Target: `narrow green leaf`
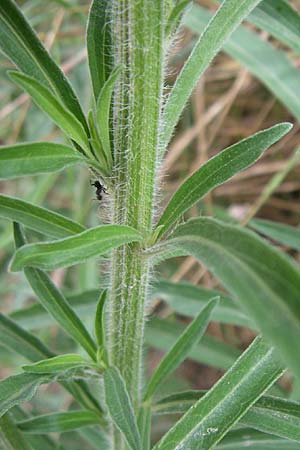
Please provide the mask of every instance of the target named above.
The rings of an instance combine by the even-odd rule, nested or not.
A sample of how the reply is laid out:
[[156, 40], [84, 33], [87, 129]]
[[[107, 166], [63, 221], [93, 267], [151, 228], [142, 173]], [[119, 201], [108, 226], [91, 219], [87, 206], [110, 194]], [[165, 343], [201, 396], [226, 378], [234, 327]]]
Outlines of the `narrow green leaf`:
[[110, 115], [111, 101], [114, 87], [117, 79], [122, 69], [122, 66], [117, 66], [113, 71], [108, 78], [104, 84], [100, 92], [97, 103], [97, 112], [96, 110], [97, 125], [102, 146], [108, 162], [109, 166], [113, 165], [112, 164], [112, 152], [110, 140]]
[[266, 149], [276, 142], [291, 129], [291, 124], [283, 123], [274, 126], [266, 130], [261, 131], [227, 148], [208, 161], [189, 177], [177, 190], [167, 205], [158, 222], [156, 227], [160, 227], [159, 236], [163, 235], [182, 215], [183, 213], [191, 207], [213, 188], [221, 184], [256, 161]]
[[[24, 271], [26, 277], [31, 287], [37, 296], [40, 302], [55, 319], [60, 326], [77, 342], [83, 347], [92, 359], [96, 359], [96, 346], [82, 322], [70, 306], [61, 292], [53, 283], [48, 275], [40, 270], [28, 266]], [[14, 231], [16, 246], [16, 248], [24, 246], [25, 241], [20, 228], [19, 225], [14, 223]]]
[[112, 44], [111, 40], [110, 25], [111, 20], [109, 16], [110, 6], [110, 0], [93, 0], [90, 8], [87, 29], [87, 41], [88, 59], [90, 72], [95, 100], [97, 101], [100, 92], [105, 82], [108, 78], [110, 74], [112, 65], [111, 48]]
[[78, 119], [87, 128], [84, 116], [78, 100], [71, 86], [62, 72], [44, 47], [23, 15], [20, 9], [13, 0], [1, 0], [0, 5], [0, 45], [4, 53], [19, 67], [21, 71], [34, 78], [44, 85], [52, 90], [63, 102], [67, 107]]
[[5, 450], [32, 450], [30, 443], [23, 437], [21, 432], [18, 429], [9, 413], [8, 413], [0, 417], [0, 440], [5, 446]]
[[256, 403], [253, 406], [242, 419], [242, 423], [245, 425], [270, 434], [300, 442], [300, 404], [298, 403], [279, 398], [271, 397], [263, 397]]
[[62, 238], [85, 231], [85, 227], [74, 221], [59, 214], [25, 201], [16, 198], [3, 195], [0, 195], [0, 216], [10, 220], [18, 222], [31, 229], [55, 238]]
[[263, 0], [250, 14], [247, 19], [262, 29], [268, 32], [282, 42], [299, 53], [300, 47], [300, 14], [285, 0]]
[[[54, 322], [53, 318], [49, 315], [47, 311], [41, 304], [36, 302], [27, 307], [10, 312], [10, 317], [25, 328], [28, 329], [38, 329], [47, 326], [52, 325]], [[92, 317], [99, 297], [99, 290], [92, 290], [67, 296], [66, 299], [74, 311], [76, 311], [77, 315], [82, 318]]]
[[216, 446], [216, 450], [276, 450], [299, 450], [299, 443], [287, 440], [284, 440], [275, 436], [268, 434], [262, 433], [252, 429], [244, 427], [233, 431], [230, 431], [220, 443]]
[[300, 376], [300, 362], [298, 356], [298, 348], [290, 343], [300, 341], [300, 300], [299, 296], [300, 288], [300, 274], [298, 268], [293, 264], [292, 260], [253, 233], [238, 226], [226, 224], [209, 218], [199, 218], [188, 222], [177, 228], [169, 242], [201, 260], [221, 281], [234, 298], [243, 308], [273, 345], [277, 346], [285, 362], [293, 369], [296, 374]]
[[65, 354], [56, 356], [36, 362], [32, 364], [22, 366], [23, 370], [27, 372], [33, 373], [46, 374], [53, 374], [60, 373], [76, 369], [81, 368], [92, 366], [92, 363], [88, 361], [78, 354]]
[[30, 400], [34, 396], [39, 385], [50, 382], [52, 377], [38, 374], [25, 373], [21, 373], [4, 379], [0, 381], [0, 417], [10, 409], [14, 406], [26, 401]]
[[[11, 350], [12, 350], [21, 355], [30, 361], [38, 361], [42, 358], [47, 358], [55, 356], [37, 337], [22, 328], [10, 319], [1, 314], [0, 317], [0, 338], [1, 344]], [[60, 382], [74, 397], [83, 407], [95, 410], [98, 414], [103, 412], [102, 411], [99, 405], [92, 396], [86, 384], [81, 380], [79, 381]], [[49, 315], [45, 310], [44, 310], [48, 316]]]
[[70, 147], [61, 144], [42, 142], [37, 142], [33, 143], [27, 143], [10, 146], [0, 146], [0, 179], [5, 179], [50, 172], [53, 172], [61, 170], [68, 166], [75, 164], [82, 163], [85, 161], [80, 154]]
[[[242, 418], [241, 422], [246, 426], [252, 427], [258, 430], [281, 437], [294, 440], [299, 442], [300, 438], [300, 403], [293, 402], [285, 399], [267, 396], [262, 396], [249, 410]], [[198, 400], [206, 395], [206, 391], [187, 391], [171, 395], [162, 399], [154, 405], [153, 410], [155, 414], [182, 414], [188, 411]]]
[[17, 423], [18, 428], [23, 432], [33, 434], [44, 434], [52, 432], [58, 432], [60, 433], [78, 429], [86, 426], [99, 424], [99, 417], [91, 411], [79, 410], [81, 411], [71, 411], [60, 413], [47, 414], [31, 418]]
[[166, 29], [166, 36], [170, 35], [171, 33], [175, 31], [179, 24], [184, 11], [189, 4], [191, 4], [191, 0], [179, 0], [171, 10], [171, 11], [167, 20]]
[[[226, 369], [231, 366], [240, 354], [239, 350], [212, 337], [208, 336], [204, 336], [199, 343], [189, 353], [189, 358], [201, 363], [222, 369]], [[185, 328], [181, 323], [153, 318], [147, 323], [146, 328], [145, 340], [147, 345], [166, 351], [173, 347], [175, 343], [179, 338]]]
[[29, 267], [24, 269], [25, 275], [32, 289], [35, 293], [41, 303], [54, 318], [59, 325], [77, 342], [85, 349], [92, 359], [95, 359], [96, 346], [82, 322], [70, 306], [63, 295], [53, 283], [48, 275], [40, 270]]
[[111, 174], [111, 165], [109, 168], [107, 159], [102, 146], [101, 141], [98, 130], [95, 123], [93, 111], [91, 109], [88, 113], [88, 122], [91, 134], [90, 142], [94, 153], [96, 157], [99, 162], [99, 173], [103, 179], [107, 179]]
[[114, 423], [123, 434], [130, 448], [134, 450], [141, 450], [141, 441], [133, 409], [129, 395], [126, 388], [125, 383], [118, 369], [114, 367], [109, 367], [104, 373], [104, 381], [105, 397], [108, 410]]
[[206, 395], [197, 402], [155, 446], [153, 450], [173, 450], [181, 448], [208, 450], [215, 446], [232, 426], [241, 418], [258, 398], [275, 382], [282, 372], [278, 358], [274, 350], [267, 347], [260, 338], [256, 338], [250, 346], [220, 380], [210, 390]]
[[[31, 445], [34, 450], [57, 450], [57, 447], [55, 441], [47, 435], [26, 435], [26, 441]], [[17, 422], [25, 420], [30, 418], [32, 416], [28, 412], [23, 409], [19, 406], [14, 407], [11, 414], [16, 425], [17, 430]]]
[[104, 311], [105, 303], [107, 295], [107, 290], [103, 290], [100, 295], [96, 310], [95, 319], [95, 333], [97, 341], [98, 347], [103, 347], [105, 342], [105, 316]]
[[85, 427], [80, 430], [80, 435], [96, 450], [111, 450], [111, 439], [109, 435], [104, 432], [98, 427]]
[[161, 279], [153, 281], [152, 290], [152, 294], [153, 298], [158, 297], [163, 300], [176, 312], [183, 316], [194, 317], [197, 315], [200, 308], [207, 304], [210, 299], [214, 297], [220, 297], [220, 301], [216, 307], [212, 310], [211, 320], [218, 321], [222, 323], [226, 323], [249, 327], [253, 329], [254, 326], [250, 318], [245, 316], [245, 315], [231, 298], [220, 291], [213, 289], [207, 289], [199, 285], [195, 286], [187, 282], [175, 282]]
[[14, 81], [29, 94], [40, 109], [47, 113], [54, 122], [67, 136], [78, 144], [89, 154], [89, 144], [86, 132], [82, 124], [73, 113], [68, 110], [51, 92], [51, 91], [33, 78], [18, 72], [10, 71], [9, 74], [13, 81]]
[[12, 320], [0, 313], [0, 340], [1, 344], [10, 349], [12, 349], [18, 353], [20, 353], [25, 357], [30, 360], [35, 361], [47, 357], [52, 357], [53, 353], [36, 337], [30, 333], [26, 331], [19, 326]]
[[151, 432], [151, 405], [149, 404], [144, 404], [140, 409], [138, 416], [138, 427], [141, 438], [142, 444], [142, 449], [145, 450], [150, 450]]
[[283, 245], [290, 247], [298, 251], [300, 247], [300, 228], [295, 227], [282, 223], [261, 219], [252, 219], [249, 224], [251, 228], [276, 241]]
[[[294, 66], [284, 51], [276, 48], [253, 31], [244, 27], [240, 27], [232, 35], [224, 45], [223, 50], [236, 60], [264, 84], [265, 84], [277, 99], [298, 119], [300, 118], [300, 103], [298, 98], [294, 93], [300, 91], [300, 84], [299, 69]], [[186, 15], [184, 21], [185, 25], [195, 32], [199, 34], [211, 18], [211, 14], [208, 10], [197, 5], [193, 5]]]
[[88, 230], [73, 236], [53, 242], [45, 243], [29, 244], [24, 246], [17, 251], [11, 263], [11, 271], [17, 271], [22, 270], [25, 266], [37, 267], [48, 270], [60, 267], [64, 267], [80, 263], [92, 257], [103, 255], [114, 248], [127, 243], [141, 240], [140, 234], [133, 228], [123, 225], [102, 225]]
[[208, 25], [196, 44], [190, 56], [179, 74], [168, 98], [164, 110], [164, 126], [162, 134], [163, 151], [167, 145], [184, 107], [189, 97], [199, 78], [208, 66], [211, 61], [221, 48], [224, 43], [243, 20], [259, 2], [261, 0], [224, 0], [222, 4]]
[[152, 375], [147, 385], [144, 400], [149, 400], [153, 394], [165, 380], [181, 363], [188, 355], [193, 347], [198, 343], [204, 332], [210, 319], [212, 311], [216, 306], [218, 304], [219, 298], [214, 298], [208, 302], [193, 321], [185, 329], [183, 334], [179, 338], [175, 344], [163, 358]]

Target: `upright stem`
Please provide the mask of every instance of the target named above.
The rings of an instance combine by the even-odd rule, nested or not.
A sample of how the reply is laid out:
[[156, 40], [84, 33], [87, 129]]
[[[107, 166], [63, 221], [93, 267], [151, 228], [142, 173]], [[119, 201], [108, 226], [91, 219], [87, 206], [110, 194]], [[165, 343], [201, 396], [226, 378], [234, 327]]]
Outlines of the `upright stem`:
[[[113, 221], [134, 227], [147, 237], [151, 231], [154, 201], [156, 165], [158, 149], [158, 141], [162, 100], [163, 68], [164, 0], [112, 0], [112, 20], [115, 58], [115, 65], [122, 64], [123, 69], [116, 88], [114, 103], [114, 160], [115, 164], [114, 175], [115, 189], [112, 208]], [[145, 303], [149, 281], [149, 263], [142, 257], [139, 245], [134, 244], [124, 246], [114, 251], [112, 259], [111, 274], [111, 287], [108, 307], [109, 321], [109, 331], [108, 342], [110, 363], [118, 367], [124, 378], [135, 407], [138, 407], [141, 383], [142, 351], [144, 328]]]

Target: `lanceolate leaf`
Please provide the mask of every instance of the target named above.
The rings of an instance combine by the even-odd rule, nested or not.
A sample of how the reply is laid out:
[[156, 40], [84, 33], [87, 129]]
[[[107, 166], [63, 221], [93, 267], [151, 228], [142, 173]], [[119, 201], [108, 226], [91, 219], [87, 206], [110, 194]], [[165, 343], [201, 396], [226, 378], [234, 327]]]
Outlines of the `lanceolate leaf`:
[[13, 62], [19, 67], [21, 71], [34, 78], [44, 85], [51, 89], [55, 94], [59, 96], [68, 109], [77, 117], [84, 126], [86, 126], [85, 118], [77, 98], [69, 83], [61, 71], [42, 44], [21, 12], [13, 0], [2, 0], [0, 4], [0, 45], [2, 49]]
[[87, 426], [99, 424], [99, 417], [91, 411], [79, 410], [81, 411], [70, 411], [66, 412], [49, 414], [35, 417], [17, 423], [18, 428], [23, 432], [33, 434], [41, 434], [53, 432], [58, 432], [60, 433], [73, 430]]
[[[229, 368], [240, 355], [240, 351], [233, 347], [210, 336], [204, 336], [199, 343], [189, 353], [188, 357], [198, 362], [223, 369]], [[179, 323], [171, 323], [170, 321], [153, 318], [147, 324], [145, 338], [147, 345], [166, 351], [173, 347], [184, 330], [184, 326]]]
[[38, 81], [33, 78], [18, 72], [11, 71], [10, 76], [20, 87], [27, 91], [34, 101], [41, 109], [47, 113], [54, 122], [68, 137], [76, 142], [88, 153], [89, 151], [89, 144], [86, 132], [81, 122], [77, 119], [75, 115], [68, 110], [62, 103], [60, 103], [52, 93]]
[[166, 207], [157, 224], [157, 228], [160, 227], [159, 236], [163, 234], [181, 217], [183, 213], [203, 197], [208, 192], [213, 188], [221, 184], [230, 178], [236, 173], [242, 170], [255, 162], [268, 147], [276, 142], [291, 129], [291, 125], [286, 123], [282, 123], [260, 132], [233, 145], [224, 150], [212, 158], [189, 177], [177, 190]]
[[35, 362], [34, 364], [26, 365], [22, 367], [24, 371], [32, 373], [47, 374], [63, 373], [75, 369], [88, 367], [92, 365], [92, 363], [88, 361], [78, 354], [66, 354], [55, 356], [50, 358]]
[[[71, 335], [76, 342], [80, 343], [93, 360], [96, 358], [96, 346], [82, 322], [70, 306], [61, 292], [53, 283], [48, 275], [40, 270], [28, 266], [24, 271], [26, 277], [31, 287], [41, 303], [62, 327], [67, 333]], [[16, 247], [22, 247], [24, 245], [25, 241], [19, 226], [14, 223], [14, 228]]]
[[[55, 356], [37, 337], [20, 327], [20, 326], [10, 319], [1, 314], [0, 317], [0, 339], [3, 346], [18, 353], [30, 361], [34, 362], [44, 358], [49, 358]], [[78, 381], [60, 382], [74, 397], [83, 407], [95, 410], [98, 414], [103, 412], [102, 411], [99, 405], [91, 395], [84, 381]], [[49, 314], [45, 311], [48, 316]]]
[[110, 76], [104, 84], [100, 92], [97, 103], [97, 111], [96, 115], [97, 119], [97, 125], [102, 146], [108, 162], [110, 167], [112, 163], [112, 151], [110, 143], [110, 111], [112, 95], [114, 87], [116, 80], [119, 75], [123, 67], [119, 66], [112, 72]]
[[38, 267], [47, 270], [77, 264], [95, 256], [103, 255], [114, 248], [127, 243], [141, 240], [140, 234], [133, 228], [123, 225], [101, 225], [78, 234], [74, 237], [70, 237], [53, 242], [45, 243], [29, 244], [19, 249], [16, 253], [11, 264], [11, 271], [17, 271], [22, 270], [25, 266]]
[[29, 373], [26, 372], [11, 376], [0, 381], [0, 416], [1, 416], [10, 409], [15, 406], [20, 404], [25, 401], [31, 400], [35, 394], [38, 387], [42, 384], [57, 381], [68, 381], [69, 384], [72, 380], [72, 377], [68, 371], [67, 376], [64, 372], [58, 373], [58, 372], [51, 374]]
[[258, 398], [275, 382], [282, 372], [278, 358], [274, 350], [267, 347], [260, 338], [257, 338], [241, 356], [227, 373], [210, 390], [205, 396], [198, 401], [154, 447], [154, 450], [171, 450], [188, 448], [192, 450], [210, 450], [226, 433], [247, 411]]
[[1, 344], [10, 349], [12, 349], [18, 353], [20, 353], [29, 360], [34, 361], [47, 357], [52, 357], [53, 353], [36, 337], [30, 333], [26, 331], [19, 326], [12, 320], [0, 313], [0, 338]]
[[291, 226], [286, 224], [262, 219], [254, 219], [249, 222], [250, 227], [261, 233], [266, 236], [278, 242], [283, 245], [290, 247], [296, 250], [300, 250], [300, 228]]
[[138, 427], [141, 438], [142, 444], [142, 449], [145, 450], [150, 450], [151, 432], [151, 406], [149, 403], [145, 403], [140, 409], [139, 411], [138, 420]]
[[128, 444], [132, 450], [141, 450], [141, 441], [133, 409], [129, 395], [126, 388], [125, 383], [118, 369], [114, 367], [109, 367], [104, 373], [104, 380], [105, 396], [107, 407], [113, 421], [123, 434]]
[[184, 225], [178, 227], [169, 243], [182, 249], [200, 259], [221, 281], [227, 289], [241, 305], [272, 344], [277, 346], [285, 362], [294, 370], [295, 374], [300, 375], [300, 365], [297, 346], [291, 345], [291, 343], [300, 341], [300, 299], [299, 295], [300, 287], [300, 272], [291, 260], [253, 233], [243, 229], [238, 226], [230, 225], [208, 218], [192, 219]]
[[32, 450], [33, 448], [29, 443], [18, 429], [9, 413], [7, 413], [0, 418], [0, 440], [5, 446], [5, 450]]
[[53, 283], [48, 275], [40, 270], [29, 267], [24, 269], [25, 275], [31, 287], [41, 303], [68, 334], [85, 349], [92, 359], [95, 359], [96, 346], [82, 322], [70, 306], [63, 295]]
[[31, 229], [55, 238], [61, 238], [79, 233], [85, 230], [85, 227], [74, 221], [59, 214], [16, 198], [3, 195], [0, 195], [0, 216], [13, 221], [18, 222]]
[[[298, 98], [293, 94], [299, 91], [300, 85], [299, 71], [291, 62], [285, 53], [281, 50], [276, 48], [252, 31], [243, 27], [239, 27], [232, 35], [224, 45], [223, 50], [238, 61], [263, 83], [267, 86], [270, 91], [280, 100], [298, 120], [300, 116], [300, 103]], [[194, 32], [200, 33], [212, 16], [208, 10], [197, 5], [193, 5], [185, 17], [184, 23]]]
[[152, 375], [147, 385], [144, 399], [147, 401], [165, 380], [188, 355], [191, 350], [199, 341], [204, 332], [209, 321], [212, 311], [218, 303], [218, 299], [214, 298], [205, 306], [191, 323], [184, 331], [175, 344], [163, 358]]
[[[263, 396], [256, 402], [242, 418], [241, 421], [243, 424], [274, 435], [300, 442], [300, 403], [289, 401], [285, 399], [267, 396]], [[204, 391], [187, 391], [171, 395], [162, 399], [154, 405], [153, 410], [155, 414], [183, 414], [207, 393]]]
[[39, 385], [46, 383], [51, 381], [51, 377], [43, 375], [37, 374], [26, 373], [22, 373], [17, 375], [11, 376], [0, 381], [0, 416], [1, 416], [10, 409], [14, 406], [29, 400], [34, 396]]
[[182, 16], [184, 11], [189, 4], [191, 4], [191, 0], [179, 0], [172, 9], [170, 13], [167, 21], [166, 30], [166, 34], [167, 36], [174, 31], [175, 31], [180, 22], [181, 16]]
[[208, 289], [198, 285], [196, 286], [186, 282], [174, 282], [162, 279], [153, 281], [152, 294], [153, 298], [158, 297], [166, 302], [173, 310], [181, 315], [192, 317], [196, 316], [200, 308], [207, 304], [210, 299], [214, 297], [220, 297], [220, 300], [217, 306], [212, 310], [211, 320], [253, 328], [254, 326], [250, 318], [246, 317], [245, 315], [231, 298], [220, 291], [213, 289]]
[[269, 434], [259, 432], [250, 428], [243, 427], [233, 431], [230, 431], [220, 443], [216, 446], [216, 450], [276, 450], [298, 450], [299, 446], [299, 443], [289, 440], [285, 440]]
[[100, 92], [111, 71], [112, 63], [112, 59], [111, 54], [112, 50], [111, 46], [112, 46], [110, 30], [111, 22], [109, 15], [109, 11], [111, 6], [109, 0], [93, 0], [90, 8], [87, 31], [87, 45], [89, 65], [95, 100], [97, 101]]
[[0, 147], [0, 179], [5, 179], [50, 172], [53, 172], [61, 170], [68, 166], [79, 163], [84, 163], [85, 161], [81, 154], [70, 147], [60, 144], [44, 142], [37, 142], [33, 143], [27, 143], [10, 146], [4, 146]]
[[[298, 52], [300, 48], [300, 16], [296, 10], [285, 0], [263, 0], [258, 5], [249, 15], [246, 19], [261, 29], [267, 31], [277, 39]], [[220, 4], [223, 0], [219, 0]]]
[[[10, 317], [25, 328], [28, 329], [36, 329], [53, 324], [54, 322], [53, 318], [48, 313], [46, 309], [41, 304], [37, 302], [29, 306], [10, 312]], [[93, 315], [99, 296], [99, 290], [89, 290], [81, 293], [68, 296], [66, 298], [71, 307], [81, 318], [90, 317]]]
[[251, 13], [247, 19], [257, 26], [267, 31], [281, 41], [296, 51], [300, 51], [300, 14], [285, 0], [263, 0]]
[[99, 298], [96, 310], [95, 319], [95, 333], [97, 341], [98, 347], [103, 347], [105, 340], [105, 303], [107, 295], [107, 290], [103, 290], [100, 295]]
[[162, 139], [163, 149], [168, 144], [174, 128], [191, 93], [201, 75], [214, 57], [228, 38], [241, 22], [261, 0], [224, 0], [220, 7], [197, 42], [191, 54], [180, 73], [170, 94], [167, 100], [164, 111], [164, 126], [162, 134]]

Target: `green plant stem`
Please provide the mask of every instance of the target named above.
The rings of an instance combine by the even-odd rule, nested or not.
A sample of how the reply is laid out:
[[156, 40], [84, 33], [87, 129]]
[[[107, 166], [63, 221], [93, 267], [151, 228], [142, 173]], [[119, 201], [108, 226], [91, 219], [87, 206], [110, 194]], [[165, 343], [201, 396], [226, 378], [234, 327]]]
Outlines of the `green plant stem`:
[[[114, 223], [131, 225], [147, 237], [151, 231], [154, 200], [154, 192], [161, 104], [162, 103], [164, 0], [113, 0], [112, 5], [112, 15], [115, 64], [124, 66], [117, 83], [114, 101], [114, 173], [115, 189], [112, 208], [112, 219]], [[140, 245], [132, 244], [120, 248], [114, 251], [112, 259], [110, 296], [108, 304], [109, 328], [109, 363], [118, 367], [124, 378], [135, 408], [138, 406], [141, 382], [143, 333], [144, 329], [144, 311], [149, 279], [149, 263], [141, 256]], [[121, 449], [121, 443], [115, 443], [115, 448]]]

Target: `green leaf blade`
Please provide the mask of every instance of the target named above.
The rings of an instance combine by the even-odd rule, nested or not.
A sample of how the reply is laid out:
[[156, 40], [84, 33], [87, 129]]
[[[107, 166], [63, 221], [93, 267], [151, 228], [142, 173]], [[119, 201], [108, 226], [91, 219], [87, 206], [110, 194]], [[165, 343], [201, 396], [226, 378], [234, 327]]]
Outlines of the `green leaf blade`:
[[104, 373], [104, 383], [106, 403], [110, 414], [115, 424], [123, 434], [128, 444], [132, 450], [141, 450], [141, 441], [136, 420], [130, 398], [126, 388], [125, 383], [118, 370], [114, 367], [109, 367]]
[[276, 380], [282, 372], [275, 350], [267, 347], [258, 337], [242, 355], [231, 368], [213, 387], [204, 397], [197, 402], [155, 446], [153, 450], [171, 450], [188, 448], [192, 450], [210, 450], [226, 433], [247, 411], [252, 405]]
[[49, 377], [43, 375], [27, 373], [22, 373], [20, 374], [14, 375], [4, 379], [5, 380], [0, 381], [0, 417], [13, 407], [25, 401], [32, 400], [30, 399], [34, 396], [39, 385], [46, 383], [50, 381]]
[[132, 228], [124, 225], [101, 225], [90, 229], [76, 235], [49, 243], [28, 244], [17, 251], [11, 263], [11, 271], [17, 271], [22, 270], [25, 266], [38, 267], [47, 270], [53, 269], [59, 267], [64, 267], [76, 264], [85, 261], [89, 258], [101, 255], [118, 246], [128, 243], [141, 240], [140, 234]]
[[290, 247], [298, 251], [300, 247], [300, 228], [294, 227], [283, 223], [275, 222], [263, 219], [252, 219], [249, 224], [251, 228], [276, 241], [283, 245]]
[[[189, 352], [189, 357], [195, 361], [214, 367], [222, 369], [228, 369], [240, 355], [240, 351], [234, 347], [224, 343], [210, 336], [203, 336], [199, 344], [198, 344]], [[145, 336], [146, 344], [149, 346], [168, 352], [179, 338], [184, 329], [181, 323], [171, 323], [170, 321], [154, 318], [147, 323]]]
[[258, 4], [260, 0], [224, 0], [220, 7], [197, 42], [191, 54], [180, 73], [168, 98], [164, 110], [164, 126], [162, 136], [163, 149], [167, 146], [175, 126], [189, 97], [199, 78], [206, 68], [225, 42], [241, 22], [251, 11]]
[[70, 147], [60, 144], [44, 142], [36, 142], [32, 143], [27, 143], [10, 146], [0, 146], [0, 179], [6, 179], [51, 172], [59, 171], [71, 165], [82, 163], [85, 161], [80, 154]]
[[99, 424], [99, 417], [91, 411], [79, 410], [81, 411], [72, 411], [57, 413], [47, 414], [31, 418], [31, 419], [24, 420], [17, 423], [18, 428], [23, 432], [27, 434], [47, 434], [53, 432], [61, 433], [76, 430], [83, 427]]
[[[300, 403], [287, 400], [282, 398], [267, 396], [262, 396], [248, 411], [241, 419], [241, 423], [245, 425], [261, 431], [267, 433], [280, 437], [293, 440], [299, 442], [300, 436]], [[153, 407], [154, 414], [182, 414], [186, 412], [200, 399], [206, 395], [206, 391], [199, 391], [193, 390], [170, 395], [157, 402]]]
[[147, 401], [164, 381], [180, 364], [187, 356], [196, 343], [197, 344], [202, 336], [210, 319], [211, 314], [218, 302], [219, 298], [213, 298], [208, 303], [185, 330], [175, 344], [163, 358], [149, 380], [146, 390], [144, 398]]
[[[299, 71], [291, 62], [283, 50], [276, 48], [253, 31], [244, 27], [239, 27], [231, 36], [224, 45], [223, 50], [236, 60], [252, 74], [262, 82], [273, 94], [294, 116], [298, 121], [300, 116], [300, 103], [297, 97], [293, 94], [299, 91], [300, 87], [299, 76]], [[193, 31], [199, 34], [206, 26], [211, 17], [211, 13], [206, 8], [202, 8], [198, 5], [194, 5], [185, 17], [184, 23]]]
[[114, 69], [104, 84], [100, 92], [97, 103], [97, 109], [96, 113], [97, 121], [97, 125], [102, 146], [109, 165], [112, 166], [112, 152], [110, 140], [110, 117], [111, 101], [114, 87], [117, 79], [122, 69], [122, 65]]
[[168, 304], [175, 312], [183, 316], [194, 317], [197, 315], [200, 308], [206, 305], [209, 300], [214, 297], [220, 297], [220, 302], [212, 312], [212, 320], [223, 323], [227, 323], [241, 326], [245, 326], [253, 329], [254, 325], [248, 317], [243, 313], [230, 296], [224, 294], [222, 291], [214, 289], [208, 289], [198, 285], [196, 286], [187, 282], [174, 282], [163, 279], [154, 280], [153, 287], [153, 298], [158, 297]]
[[59, 214], [25, 201], [12, 197], [4, 195], [0, 195], [0, 216], [5, 218], [22, 224], [22, 225], [39, 232], [55, 238], [62, 238], [85, 231], [85, 227], [74, 221]]
[[267, 148], [276, 142], [291, 129], [291, 124], [283, 123], [274, 126], [266, 130], [261, 131], [227, 148], [208, 161], [195, 172], [180, 186], [171, 199], [165, 209], [156, 226], [160, 227], [159, 236], [163, 234], [180, 218], [185, 211], [191, 207], [205, 195], [209, 191], [229, 179], [235, 174], [239, 172], [255, 162]]
[[63, 102], [67, 107], [87, 129], [85, 118], [78, 100], [69, 82], [46, 50], [14, 1], [10, 0], [2, 0], [0, 6], [0, 45], [4, 53], [19, 67], [21, 71], [30, 76], [49, 88], [60, 97]]
[[267, 31], [280, 41], [287, 45], [295, 51], [299, 52], [300, 48], [300, 15], [286, 0], [263, 0], [250, 14], [247, 19], [262, 29]]
[[25, 372], [43, 374], [54, 374], [68, 371], [80, 368], [88, 367], [91, 363], [78, 354], [65, 354], [56, 356], [30, 364], [25, 365], [22, 367]]
[[34, 361], [47, 357], [52, 357], [53, 353], [36, 337], [32, 334], [28, 332], [23, 329], [12, 320], [4, 315], [0, 313], [0, 338], [2, 345], [19, 353], [20, 353], [29, 360]]
[[17, 84], [29, 94], [40, 109], [47, 113], [54, 122], [70, 139], [75, 141], [79, 145], [88, 153], [89, 151], [89, 143], [87, 134], [81, 122], [77, 119], [75, 115], [68, 110], [63, 104], [59, 102], [51, 92], [39, 82], [33, 78], [18, 72], [11, 71], [10, 76]]
[[299, 271], [292, 261], [279, 251], [254, 234], [238, 226], [225, 224], [216, 220], [207, 218], [192, 220], [177, 228], [169, 242], [200, 259], [221, 281], [237, 302], [252, 319], [268, 340], [278, 348], [282, 357], [287, 364], [296, 374], [300, 375], [300, 367], [297, 347], [291, 346], [291, 342], [298, 342], [300, 338], [300, 321], [299, 306], [300, 276]]
[[110, 73], [112, 64], [111, 49], [112, 44], [110, 30], [110, 19], [109, 15], [110, 9], [110, 2], [107, 0], [93, 0], [90, 8], [87, 29], [87, 41], [88, 59], [90, 72], [95, 100], [97, 101], [101, 90]]
[[[76, 342], [80, 343], [92, 359], [96, 360], [96, 345], [82, 322], [73, 310], [59, 289], [54, 284], [48, 275], [40, 270], [30, 267], [26, 267], [24, 271], [26, 277], [31, 287], [36, 294], [40, 302], [43, 306], [54, 318], [57, 322]], [[14, 222], [14, 235], [17, 248], [22, 248], [25, 242], [25, 240], [19, 225]]]

